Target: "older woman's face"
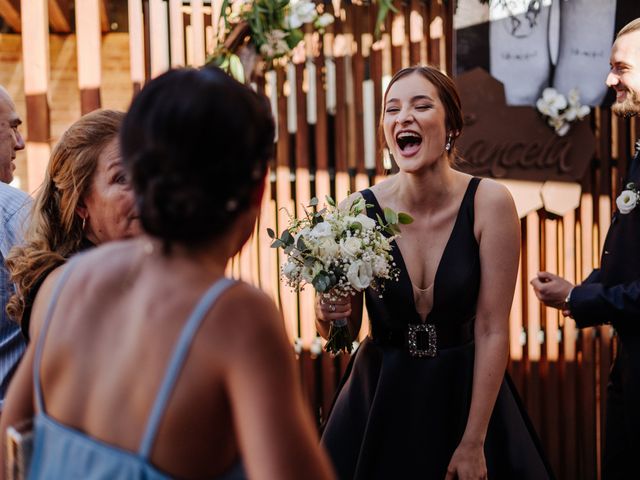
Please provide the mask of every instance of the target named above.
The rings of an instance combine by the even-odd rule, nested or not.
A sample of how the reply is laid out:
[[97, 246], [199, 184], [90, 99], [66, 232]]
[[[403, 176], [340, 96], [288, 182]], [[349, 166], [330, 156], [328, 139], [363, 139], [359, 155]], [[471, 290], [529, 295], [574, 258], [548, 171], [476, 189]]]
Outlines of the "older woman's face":
[[131, 237], [140, 233], [140, 223], [136, 213], [133, 192], [130, 186], [121, 158], [118, 141], [115, 137], [105, 148], [98, 158], [98, 162], [89, 192], [85, 195], [84, 202], [86, 218], [85, 237], [97, 245], [106, 242]]

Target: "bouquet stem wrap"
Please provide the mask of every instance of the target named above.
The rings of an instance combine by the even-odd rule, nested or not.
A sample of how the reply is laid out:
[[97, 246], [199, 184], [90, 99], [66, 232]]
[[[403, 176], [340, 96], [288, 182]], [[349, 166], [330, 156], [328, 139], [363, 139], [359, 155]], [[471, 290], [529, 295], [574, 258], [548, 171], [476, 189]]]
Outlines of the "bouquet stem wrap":
[[331, 322], [328, 339], [325, 345], [325, 351], [333, 355], [337, 355], [341, 353], [345, 353], [349, 354], [352, 352], [353, 342], [349, 329], [347, 318], [341, 318]]

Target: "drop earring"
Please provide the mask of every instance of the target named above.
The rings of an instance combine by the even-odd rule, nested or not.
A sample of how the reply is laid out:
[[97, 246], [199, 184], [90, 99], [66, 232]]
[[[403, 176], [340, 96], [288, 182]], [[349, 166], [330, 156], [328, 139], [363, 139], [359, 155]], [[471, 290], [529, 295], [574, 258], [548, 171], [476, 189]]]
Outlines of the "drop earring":
[[84, 232], [86, 224], [86, 217], [83, 217], [82, 220], [82, 231]]
[[445, 146], [445, 149], [448, 153], [451, 149], [451, 147], [452, 135], [453, 134], [449, 133], [447, 142]]

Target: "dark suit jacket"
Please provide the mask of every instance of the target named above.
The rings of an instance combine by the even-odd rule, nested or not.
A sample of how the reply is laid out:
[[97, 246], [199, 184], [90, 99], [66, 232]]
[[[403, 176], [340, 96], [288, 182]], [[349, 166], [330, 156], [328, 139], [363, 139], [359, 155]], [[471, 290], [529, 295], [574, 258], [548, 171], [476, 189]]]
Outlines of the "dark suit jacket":
[[[640, 334], [640, 203], [628, 214], [615, 213], [605, 241], [601, 262], [601, 268], [594, 270], [582, 284], [574, 288], [571, 294], [569, 308], [579, 328], [604, 323], [612, 323], [621, 335], [628, 333]], [[623, 188], [631, 181], [640, 187], [640, 153], [636, 152], [628, 179], [623, 183]]]

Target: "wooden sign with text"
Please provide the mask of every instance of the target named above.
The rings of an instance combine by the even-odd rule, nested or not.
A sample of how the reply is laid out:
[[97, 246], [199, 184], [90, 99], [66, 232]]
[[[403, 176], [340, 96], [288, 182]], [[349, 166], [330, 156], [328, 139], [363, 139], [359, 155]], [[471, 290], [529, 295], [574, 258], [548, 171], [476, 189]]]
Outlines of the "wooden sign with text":
[[462, 100], [465, 125], [461, 136], [455, 144], [462, 158], [457, 167], [461, 171], [478, 176], [536, 181], [581, 181], [595, 151], [595, 140], [588, 117], [581, 121], [572, 122], [568, 135], [558, 136], [534, 107], [506, 105], [503, 84], [482, 69], [477, 68], [459, 75], [455, 80]]

